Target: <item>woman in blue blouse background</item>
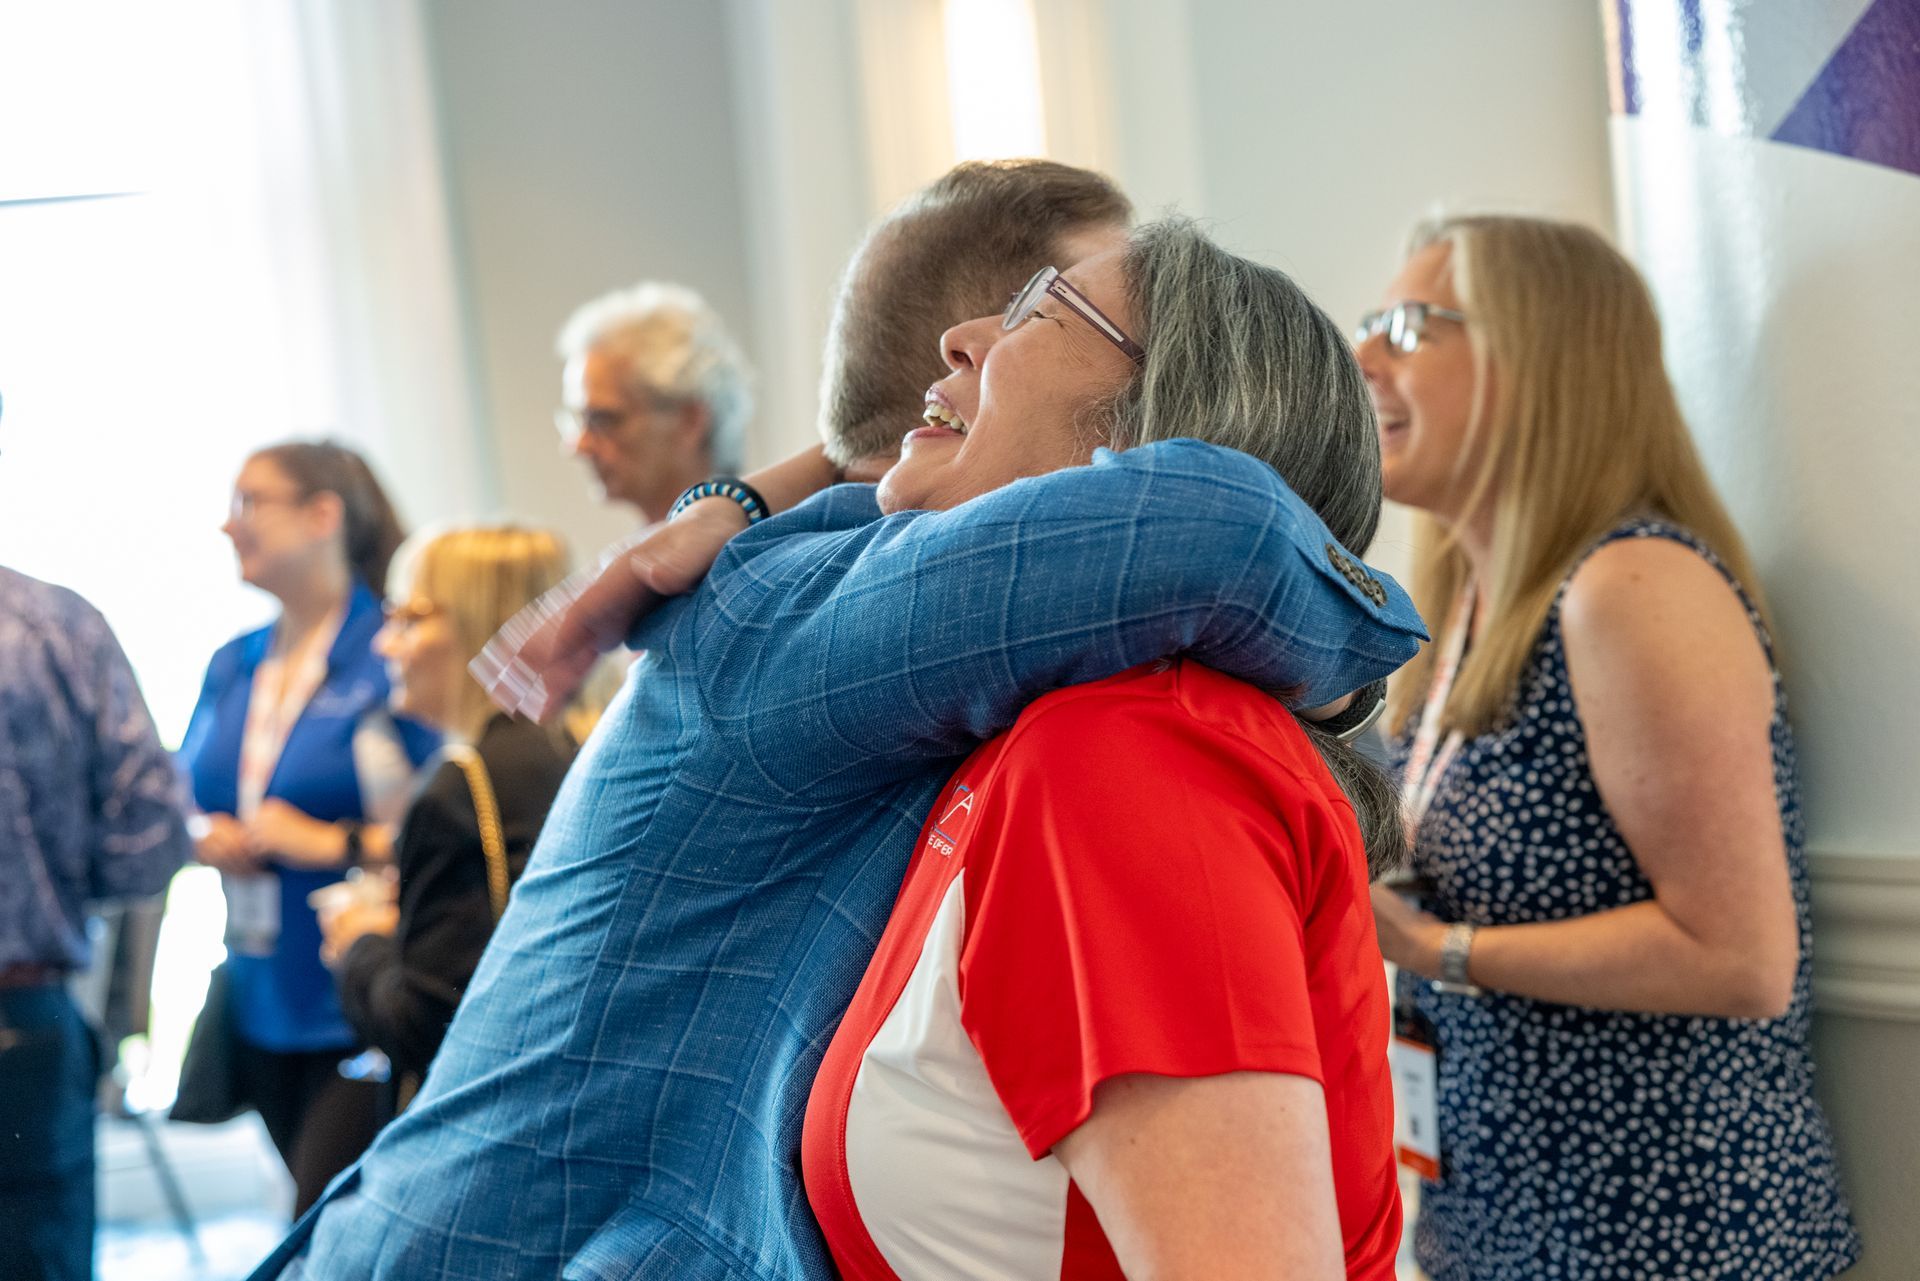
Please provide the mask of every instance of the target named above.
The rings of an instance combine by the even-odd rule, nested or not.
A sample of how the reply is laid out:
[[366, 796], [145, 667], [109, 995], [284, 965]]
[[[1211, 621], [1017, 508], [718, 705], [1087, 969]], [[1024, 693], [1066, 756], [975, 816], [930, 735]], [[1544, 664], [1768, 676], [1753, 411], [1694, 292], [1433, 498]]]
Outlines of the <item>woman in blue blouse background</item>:
[[241, 577], [280, 601], [279, 618], [226, 644], [213, 657], [181, 751], [204, 823], [195, 836], [198, 859], [221, 871], [228, 904], [226, 993], [234, 1036], [235, 1081], [243, 1101], [257, 1109], [296, 1182], [296, 1215], [363, 1149], [375, 1130], [376, 1086], [340, 1076], [339, 1063], [359, 1049], [319, 955], [321, 933], [307, 896], [362, 862], [386, 859], [389, 823], [404, 806], [414, 770], [437, 745], [429, 730], [388, 715], [388, 675], [370, 645], [383, 620], [379, 592], [402, 534], [392, 506], [363, 458], [333, 443], [291, 442], [254, 453], [239, 473], [224, 530], [234, 545]]

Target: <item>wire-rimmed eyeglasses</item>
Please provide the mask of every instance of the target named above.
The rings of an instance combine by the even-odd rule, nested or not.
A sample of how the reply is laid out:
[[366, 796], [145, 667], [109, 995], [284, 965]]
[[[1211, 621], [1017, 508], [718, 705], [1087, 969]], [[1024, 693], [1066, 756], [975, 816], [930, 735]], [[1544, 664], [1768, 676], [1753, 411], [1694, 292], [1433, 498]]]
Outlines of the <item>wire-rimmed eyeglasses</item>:
[[1144, 362], [1145, 350], [1091, 302], [1088, 298], [1063, 277], [1057, 268], [1049, 266], [1039, 270], [1020, 291], [1011, 298], [1003, 316], [1003, 329], [1011, 330], [1026, 320], [1044, 297], [1053, 296], [1078, 314], [1136, 363]]
[[1390, 347], [1400, 352], [1410, 354], [1418, 350], [1429, 320], [1436, 319], [1465, 324], [1469, 318], [1462, 312], [1422, 302], [1403, 302], [1386, 309], [1365, 313], [1352, 334], [1356, 345], [1364, 343], [1377, 334], [1385, 334]]

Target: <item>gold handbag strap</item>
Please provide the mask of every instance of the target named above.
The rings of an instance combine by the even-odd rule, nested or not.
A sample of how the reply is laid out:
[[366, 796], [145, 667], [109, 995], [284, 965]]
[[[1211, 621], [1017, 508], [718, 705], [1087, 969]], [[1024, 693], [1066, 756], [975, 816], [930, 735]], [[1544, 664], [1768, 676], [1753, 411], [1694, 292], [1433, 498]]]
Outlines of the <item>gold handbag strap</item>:
[[474, 804], [487, 868], [489, 894], [494, 918], [498, 920], [507, 906], [510, 881], [504, 837], [495, 796], [487, 770], [478, 753], [472, 747], [455, 744], [443, 748], [443, 755], [458, 766], [465, 775]]

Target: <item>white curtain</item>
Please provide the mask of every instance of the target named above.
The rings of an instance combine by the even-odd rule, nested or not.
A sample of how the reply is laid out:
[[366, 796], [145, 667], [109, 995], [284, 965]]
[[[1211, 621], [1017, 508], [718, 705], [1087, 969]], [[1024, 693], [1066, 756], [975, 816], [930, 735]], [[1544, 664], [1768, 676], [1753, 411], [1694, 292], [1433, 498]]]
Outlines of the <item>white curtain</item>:
[[0, 455], [0, 563], [76, 588], [103, 608], [133, 659], [165, 736], [178, 737], [212, 648], [269, 607], [235, 585], [230, 551], [217, 531], [235, 469], [249, 450], [289, 435], [334, 435], [365, 448], [411, 522], [486, 512], [496, 495], [490, 443], [479, 438], [420, 7], [418, 0], [173, 0], [67, 0], [54, 4], [0, 2], [0, 391], [6, 398]]
[[243, 23], [253, 71], [248, 90], [261, 115], [255, 137], [260, 223], [271, 241], [275, 293], [299, 383], [312, 398], [310, 418], [366, 445], [380, 460], [414, 521], [474, 515], [493, 506], [498, 491], [491, 450], [476, 435], [473, 387], [420, 0], [227, 0], [225, 9]]

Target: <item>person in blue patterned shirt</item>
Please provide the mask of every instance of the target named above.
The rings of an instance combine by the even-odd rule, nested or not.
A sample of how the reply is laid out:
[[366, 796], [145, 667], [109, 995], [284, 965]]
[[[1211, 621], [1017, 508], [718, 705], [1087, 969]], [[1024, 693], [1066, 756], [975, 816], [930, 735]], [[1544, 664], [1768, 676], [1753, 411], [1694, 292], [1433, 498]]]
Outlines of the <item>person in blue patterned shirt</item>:
[[190, 853], [182, 783], [159, 741], [127, 658], [102, 615], [75, 593], [0, 567], [0, 829], [6, 832], [0, 881], [0, 1275], [12, 1280], [90, 1281], [94, 1219], [94, 1089], [101, 1065], [95, 1037], [66, 990], [66, 979], [91, 963], [84, 911], [90, 901], [157, 895]]
[[[644, 653], [560, 793], [524, 877], [416, 1102], [255, 1275], [398, 1277], [827, 1278], [833, 1274], [799, 1179], [799, 1128], [818, 1061], [871, 954], [923, 817], [954, 762], [1041, 693], [1177, 652], [1308, 704], [1326, 702], [1399, 666], [1423, 630], [1408, 601], [1387, 579], [1367, 579], [1380, 601], [1329, 561], [1327, 528], [1269, 467], [1231, 449], [1166, 440], [1024, 480], [948, 512], [879, 513], [871, 486], [838, 486], [728, 543], [707, 581], [693, 595], [665, 604], [634, 632]], [[849, 335], [864, 334], [922, 352], [935, 369], [883, 414], [895, 441], [918, 417], [921, 391], [939, 369], [936, 333], [959, 315], [996, 311], [1019, 282], [1050, 261], [1072, 262], [1089, 238], [1115, 243], [1118, 219], [1031, 223], [1031, 207], [1005, 197], [1059, 176], [1064, 166], [974, 166], [939, 183], [869, 238], [842, 291], [830, 361], [860, 360]], [[925, 296], [943, 300], [944, 316], [899, 305]]]

